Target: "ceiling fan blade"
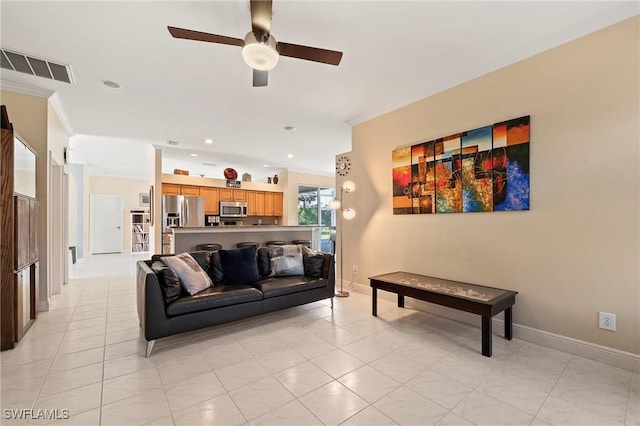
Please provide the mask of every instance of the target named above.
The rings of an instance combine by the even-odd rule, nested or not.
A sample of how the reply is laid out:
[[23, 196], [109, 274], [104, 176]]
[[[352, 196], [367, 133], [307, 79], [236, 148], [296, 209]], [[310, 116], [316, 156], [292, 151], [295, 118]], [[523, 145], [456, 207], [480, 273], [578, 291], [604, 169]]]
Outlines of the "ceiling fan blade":
[[277, 42], [277, 48], [281, 56], [291, 57], [311, 61], [334, 65], [338, 65], [340, 62], [343, 54], [342, 52], [293, 44], [281, 42]]
[[253, 69], [253, 87], [266, 87], [268, 84], [268, 71], [264, 71]]
[[272, 0], [250, 0], [251, 17], [252, 25], [252, 30], [256, 36], [263, 35], [270, 35], [270, 25], [272, 17]]
[[243, 39], [239, 39], [235, 38], [218, 35], [191, 30], [168, 26], [168, 29], [171, 35], [175, 38], [207, 42], [239, 46], [243, 46], [244, 42]]

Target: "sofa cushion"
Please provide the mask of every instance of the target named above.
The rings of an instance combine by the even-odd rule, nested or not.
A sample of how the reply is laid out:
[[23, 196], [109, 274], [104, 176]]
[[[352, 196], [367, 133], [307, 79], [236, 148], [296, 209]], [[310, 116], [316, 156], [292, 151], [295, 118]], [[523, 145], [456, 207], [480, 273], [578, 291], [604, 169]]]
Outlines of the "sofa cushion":
[[182, 290], [179, 279], [175, 272], [161, 261], [153, 261], [151, 268], [157, 276], [160, 287], [164, 298], [165, 304], [169, 304], [181, 296]]
[[210, 266], [210, 252], [206, 251], [195, 251], [191, 252], [188, 252], [200, 266], [204, 271], [208, 270]]
[[263, 296], [261, 292], [255, 288], [244, 285], [225, 285], [223, 284], [208, 288], [194, 295], [182, 297], [167, 306], [166, 311], [167, 315], [172, 316], [180, 315], [207, 310], [254, 301], [262, 300]]
[[302, 248], [303, 258], [304, 274], [311, 276], [318, 277], [322, 276], [322, 272], [324, 260], [324, 254], [321, 252], [317, 252], [303, 246]]
[[185, 288], [190, 295], [195, 294], [209, 287], [213, 284], [211, 279], [190, 253], [183, 253], [178, 255], [163, 257], [162, 261], [174, 271], [180, 280], [181, 285]]
[[220, 283], [224, 281], [224, 276], [220, 256], [218, 251], [214, 251], [210, 253], [210, 260], [209, 267], [207, 272], [212, 279], [214, 283]]
[[268, 248], [270, 253], [271, 265], [271, 277], [276, 276], [276, 277], [304, 275], [304, 271], [302, 255], [302, 250], [300, 245], [285, 245], [283, 246], [269, 246]]
[[265, 247], [260, 247], [257, 252], [257, 261], [259, 274], [264, 278], [268, 277], [271, 274], [270, 255], [269, 249]]
[[328, 283], [328, 279], [314, 277], [302, 276], [289, 276], [287, 277], [268, 278], [253, 284], [264, 294], [264, 299], [318, 288], [326, 287]]
[[257, 249], [254, 245], [241, 248], [229, 250], [219, 250], [219, 252], [225, 284], [243, 284], [254, 283], [260, 279], [257, 266], [256, 253]]

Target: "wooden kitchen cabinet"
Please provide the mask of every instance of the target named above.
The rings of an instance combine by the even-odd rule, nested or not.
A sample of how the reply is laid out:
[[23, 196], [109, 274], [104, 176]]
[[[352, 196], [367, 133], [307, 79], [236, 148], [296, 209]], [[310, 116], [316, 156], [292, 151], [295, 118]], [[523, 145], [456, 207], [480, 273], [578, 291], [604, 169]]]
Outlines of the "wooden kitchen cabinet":
[[234, 201], [233, 198], [233, 189], [229, 188], [219, 188], [219, 191], [220, 201]]
[[198, 186], [188, 186], [182, 185], [181, 188], [181, 195], [192, 196], [200, 196], [200, 189], [202, 189]]
[[255, 191], [255, 216], [264, 216], [265, 214], [265, 192], [259, 191]]
[[233, 201], [247, 201], [246, 198], [246, 193], [250, 191], [248, 191], [241, 189], [234, 189], [233, 192]]
[[247, 213], [248, 216], [256, 216], [256, 191], [246, 191]]
[[162, 194], [171, 195], [180, 195], [180, 185], [175, 184], [163, 183], [162, 186]]
[[162, 183], [162, 191], [163, 195], [181, 195], [200, 196], [200, 186], [182, 185], [167, 183]]
[[264, 206], [265, 204], [264, 215], [267, 216], [273, 216], [274, 214], [274, 206], [273, 202], [274, 200], [274, 193], [272, 192], [265, 192], [265, 201]]
[[283, 216], [283, 193], [279, 192], [275, 192], [273, 198], [273, 210], [274, 216], [279, 217]]
[[219, 215], [219, 203], [220, 199], [219, 188], [209, 187], [200, 187], [200, 195], [204, 197], [204, 204], [205, 214]]

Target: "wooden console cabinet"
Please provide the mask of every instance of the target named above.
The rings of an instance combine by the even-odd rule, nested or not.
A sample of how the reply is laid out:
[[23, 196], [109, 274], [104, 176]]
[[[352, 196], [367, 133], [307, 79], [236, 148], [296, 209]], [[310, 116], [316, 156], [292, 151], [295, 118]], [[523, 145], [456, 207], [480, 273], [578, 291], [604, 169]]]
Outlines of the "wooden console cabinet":
[[[0, 300], [1, 323], [0, 328], [0, 346], [2, 350], [14, 348], [16, 342], [20, 340], [36, 319], [39, 297], [38, 272], [39, 266], [38, 259], [38, 202], [35, 196], [35, 152], [24, 142], [15, 137], [5, 106], [1, 106], [2, 122], [2, 139], [0, 153], [0, 261], [1, 265]], [[16, 179], [16, 167], [14, 161], [16, 149], [24, 149], [28, 158], [20, 170], [21, 174], [32, 173], [31, 179], [25, 179], [26, 184]]]

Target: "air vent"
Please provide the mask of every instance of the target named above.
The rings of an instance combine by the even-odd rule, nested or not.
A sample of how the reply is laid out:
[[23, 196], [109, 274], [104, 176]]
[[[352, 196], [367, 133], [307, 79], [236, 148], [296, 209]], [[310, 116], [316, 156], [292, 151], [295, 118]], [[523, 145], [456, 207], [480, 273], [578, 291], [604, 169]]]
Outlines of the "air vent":
[[204, 162], [201, 164], [208, 166], [216, 166], [216, 164], [214, 163], [208, 162]]
[[3, 69], [7, 69], [53, 80], [59, 81], [71, 84], [71, 74], [69, 66], [59, 64], [43, 59], [4, 49], [1, 49], [0, 65]]
[[168, 144], [174, 146], [176, 146], [180, 143], [177, 141], [170, 140], [169, 139]]

